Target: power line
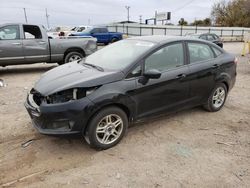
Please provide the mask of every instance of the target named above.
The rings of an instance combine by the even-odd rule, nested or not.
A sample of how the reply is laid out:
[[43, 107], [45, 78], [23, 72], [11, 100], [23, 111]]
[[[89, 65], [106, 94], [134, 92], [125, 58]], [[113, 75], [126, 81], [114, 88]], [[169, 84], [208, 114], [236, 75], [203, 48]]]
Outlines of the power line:
[[187, 6], [195, 1], [196, 0], [191, 0], [189, 1], [183, 5], [179, 7], [172, 11], [172, 12], [176, 12], [179, 11]]

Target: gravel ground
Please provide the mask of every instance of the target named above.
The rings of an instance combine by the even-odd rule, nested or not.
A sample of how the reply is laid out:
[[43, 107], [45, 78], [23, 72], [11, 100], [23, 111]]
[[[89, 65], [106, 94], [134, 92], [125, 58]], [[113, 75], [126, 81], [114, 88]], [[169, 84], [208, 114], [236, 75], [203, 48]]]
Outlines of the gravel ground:
[[[196, 108], [184, 111], [130, 127], [127, 134], [121, 142], [115, 147], [105, 151], [96, 151], [90, 148], [80, 136], [62, 137], [53, 137], [41, 135], [32, 127], [30, 119], [23, 105], [27, 93], [42, 73], [56, 66], [55, 64], [42, 64], [4, 67], [0, 69], [0, 77], [8, 86], [0, 89], [0, 187], [120, 187], [250, 187], [250, 181], [250, 63], [250, 55], [244, 58], [239, 55], [242, 48], [243, 43], [225, 43], [225, 49], [239, 56], [238, 74], [236, 85], [230, 93], [224, 108], [216, 113], [209, 113], [200, 108]], [[21, 145], [29, 140], [33, 140], [25, 145]]]

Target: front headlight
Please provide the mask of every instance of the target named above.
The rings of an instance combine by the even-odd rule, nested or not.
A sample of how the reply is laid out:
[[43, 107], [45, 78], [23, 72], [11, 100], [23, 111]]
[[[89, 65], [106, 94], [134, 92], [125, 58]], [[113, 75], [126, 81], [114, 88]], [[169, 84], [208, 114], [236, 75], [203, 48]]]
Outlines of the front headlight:
[[69, 89], [64, 91], [58, 92], [54, 94], [47, 96], [46, 99], [47, 103], [50, 104], [62, 103], [74, 100], [77, 100], [83, 98], [92, 93], [98, 88], [96, 87], [92, 87], [94, 88], [79, 88]]

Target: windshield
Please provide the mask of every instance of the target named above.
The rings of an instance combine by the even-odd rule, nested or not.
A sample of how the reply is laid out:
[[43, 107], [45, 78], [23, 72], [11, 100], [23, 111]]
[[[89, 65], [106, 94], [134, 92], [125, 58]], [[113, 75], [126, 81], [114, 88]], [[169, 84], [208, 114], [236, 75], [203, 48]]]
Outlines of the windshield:
[[200, 35], [190, 35], [191, 38], [199, 39]]
[[134, 61], [141, 55], [147, 51], [155, 45], [154, 43], [144, 41], [132, 40], [124, 40], [117, 42], [101, 49], [89, 56], [85, 59], [85, 62], [91, 64], [104, 68], [104, 69], [121, 70], [129, 65]]
[[88, 28], [84, 30], [83, 29], [82, 33], [89, 34], [93, 28]]

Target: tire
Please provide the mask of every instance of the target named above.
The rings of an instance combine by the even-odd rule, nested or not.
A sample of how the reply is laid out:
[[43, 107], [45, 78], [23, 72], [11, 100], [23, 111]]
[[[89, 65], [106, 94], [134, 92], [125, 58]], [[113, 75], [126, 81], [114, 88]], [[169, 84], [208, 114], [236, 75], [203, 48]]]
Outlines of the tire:
[[210, 112], [216, 112], [218, 111], [224, 106], [227, 96], [228, 93], [226, 85], [222, 83], [217, 83], [215, 87], [211, 93], [208, 99], [206, 104], [204, 106], [205, 109]]
[[[106, 108], [105, 108], [99, 112], [93, 117], [88, 125], [87, 129], [84, 136], [87, 143], [92, 147], [99, 150], [104, 150], [112, 147], [119, 143], [120, 141], [123, 137], [126, 132], [128, 125], [128, 119], [126, 113], [121, 109], [117, 107], [108, 107]], [[115, 125], [115, 122], [117, 122], [120, 124]], [[114, 127], [117, 126], [116, 128]]]
[[117, 42], [119, 40], [116, 38], [112, 38], [111, 43]]
[[70, 52], [65, 56], [64, 61], [64, 63], [67, 63], [79, 60], [83, 58], [85, 56], [83, 54], [75, 51], [71, 52]]

